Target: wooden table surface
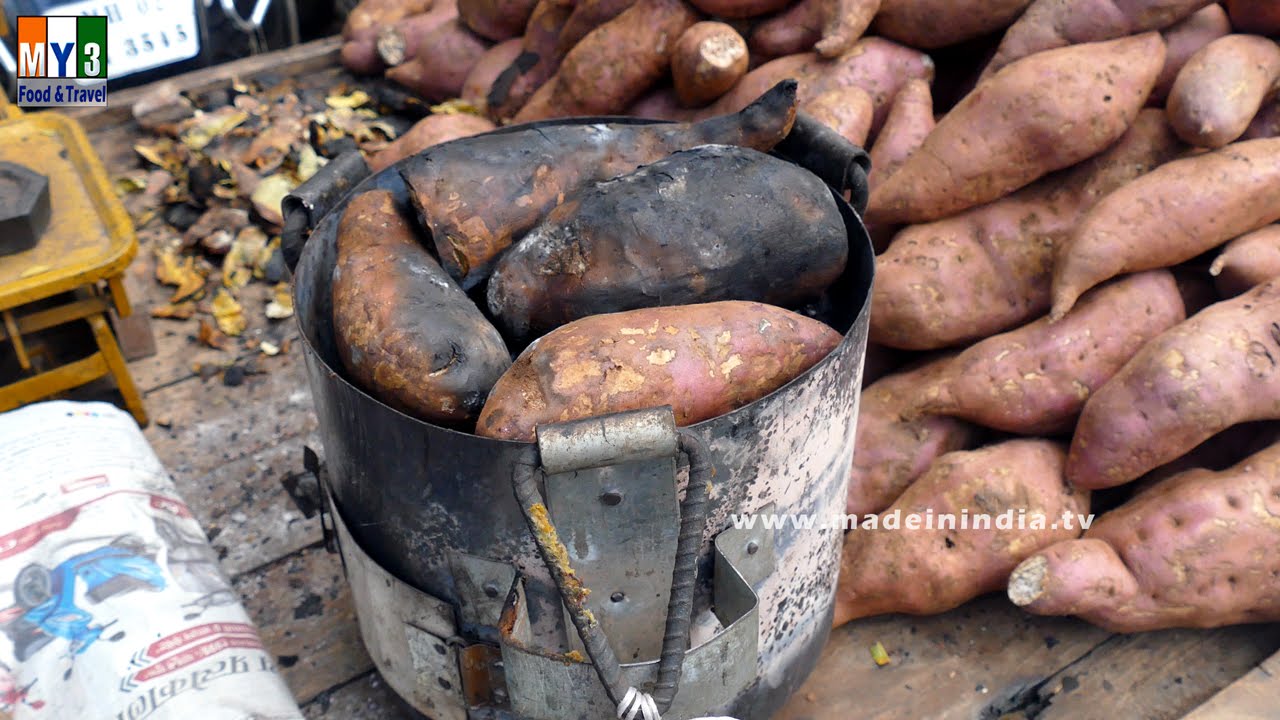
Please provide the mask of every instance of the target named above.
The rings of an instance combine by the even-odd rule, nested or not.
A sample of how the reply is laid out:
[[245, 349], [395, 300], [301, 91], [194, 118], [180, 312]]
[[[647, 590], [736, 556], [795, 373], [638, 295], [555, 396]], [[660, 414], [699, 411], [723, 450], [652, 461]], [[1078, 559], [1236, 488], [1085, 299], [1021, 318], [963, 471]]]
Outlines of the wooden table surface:
[[[1210, 700], [1194, 718], [1280, 718], [1279, 657], [1260, 665], [1280, 647], [1280, 625], [1246, 626], [1204, 631], [1170, 631], [1119, 637], [1072, 619], [1030, 617], [999, 596], [990, 596], [943, 615], [925, 618], [890, 616], [856, 622], [834, 633], [816, 672], [780, 716], [789, 720], [900, 718], [1150, 719], [1180, 718]], [[196, 346], [194, 321], [155, 320], [158, 355], [131, 364], [154, 422], [146, 434], [204, 527], [308, 718], [399, 720], [413, 716], [379, 679], [360, 641], [340, 560], [323, 549], [318, 521], [305, 519], [281, 487], [283, 477], [302, 470], [303, 445], [321, 449], [300, 347], [272, 358], [259, 358], [264, 372], [250, 375], [234, 388], [193, 372], [195, 363], [227, 363], [235, 354]], [[337, 43], [329, 40], [200, 72], [173, 82], [184, 88], [206, 88], [270, 68], [275, 74], [331, 72]], [[109, 111], [80, 116], [113, 176], [138, 169], [131, 147], [141, 135], [123, 103], [146, 89], [113, 95]], [[145, 236], [143, 251], [126, 275], [140, 313], [164, 302], [168, 292], [152, 280], [153, 267]], [[888, 650], [892, 663], [877, 669], [867, 649], [877, 641]], [[296, 337], [296, 327], [290, 321], [269, 329], [275, 338]]]

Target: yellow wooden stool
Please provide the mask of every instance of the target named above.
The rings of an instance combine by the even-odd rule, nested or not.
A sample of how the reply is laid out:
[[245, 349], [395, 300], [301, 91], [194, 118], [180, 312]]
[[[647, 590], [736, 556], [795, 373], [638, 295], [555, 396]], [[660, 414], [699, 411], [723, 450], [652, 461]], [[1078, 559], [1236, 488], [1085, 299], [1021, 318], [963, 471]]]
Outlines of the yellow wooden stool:
[[0, 257], [0, 341], [11, 344], [21, 368], [30, 374], [33, 369], [23, 336], [77, 320], [88, 320], [99, 351], [88, 357], [0, 387], [0, 412], [48, 397], [108, 375], [113, 377], [128, 409], [141, 426], [148, 422], [141, 395], [131, 377], [106, 315], [112, 308], [123, 318], [132, 312], [121, 277], [138, 250], [135, 231], [98, 158], [78, 124], [64, 116], [50, 112], [23, 114], [0, 94], [0, 161], [16, 162], [48, 177], [51, 217], [36, 247]]

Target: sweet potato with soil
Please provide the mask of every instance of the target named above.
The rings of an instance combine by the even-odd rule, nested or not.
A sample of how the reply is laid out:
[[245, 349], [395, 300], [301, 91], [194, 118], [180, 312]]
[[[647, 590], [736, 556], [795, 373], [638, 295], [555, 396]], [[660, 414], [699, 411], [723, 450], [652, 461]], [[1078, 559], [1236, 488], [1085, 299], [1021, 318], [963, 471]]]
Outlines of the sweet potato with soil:
[[707, 21], [694, 24], [679, 37], [671, 57], [671, 72], [675, 91], [682, 104], [690, 108], [704, 106], [724, 94], [747, 72], [748, 52], [745, 40], [731, 27], [723, 23]]
[[1102, 199], [1085, 217], [1064, 246], [1054, 268], [1052, 316], [1056, 318], [1066, 313], [1085, 290], [1118, 274], [1177, 265], [1236, 237], [1280, 220], [1280, 137], [1237, 142], [1215, 151], [1171, 162], [1129, 183]]
[[1006, 198], [939, 221], [904, 228], [877, 261], [870, 332], [873, 341], [901, 349], [926, 350], [962, 344], [1029, 322], [1050, 308], [1050, 286], [1056, 247], [1066, 242], [1081, 217], [1104, 196], [1185, 151], [1160, 109], [1144, 109], [1121, 140], [1099, 155], [1072, 168], [1048, 176]]
[[1052, 435], [1070, 432], [1088, 397], [1110, 379], [1148, 341], [1185, 319], [1184, 304], [1173, 275], [1163, 269], [1125, 277], [1089, 292], [1069, 314], [1054, 324], [1045, 317], [1015, 330], [988, 338], [961, 352], [927, 390], [921, 411], [953, 416], [991, 428], [1026, 435]]
[[1142, 108], [1164, 60], [1164, 43], [1157, 32], [1113, 41], [1079, 45], [1043, 52], [1020, 60], [982, 83], [942, 118], [921, 146], [880, 187], [872, 189], [867, 214], [869, 221], [891, 223], [929, 222], [1002, 197], [1049, 173], [1096, 155], [1122, 135]]
[[550, 0], [541, 0], [534, 8], [522, 39], [522, 50], [492, 84], [487, 97], [487, 106], [492, 117], [504, 119], [514, 117], [530, 98], [554, 76], [568, 50], [561, 51], [557, 44], [562, 30], [575, 10]]
[[1023, 561], [1010, 578], [1007, 595], [1016, 604], [1033, 613], [1044, 615], [1075, 615], [1114, 632], [1133, 632], [1180, 627], [1209, 627], [1280, 620], [1280, 522], [1280, 444], [1275, 444], [1222, 471], [1190, 470], [1156, 484], [1117, 509], [1102, 515], [1081, 539], [1059, 543]]
[[1210, 43], [1194, 54], [1178, 74], [1170, 91], [1166, 107], [1172, 126], [1184, 141], [1200, 147], [1218, 148], [1239, 138], [1245, 131], [1267, 97], [1274, 93], [1280, 74], [1280, 46], [1265, 37], [1246, 35], [1227, 35]]
[[457, 0], [458, 17], [463, 24], [475, 34], [491, 41], [498, 42], [521, 36], [537, 0]]
[[1223, 297], [1235, 296], [1280, 275], [1280, 225], [1270, 225], [1230, 241], [1215, 259], [1210, 268], [1210, 273], [1214, 278], [1217, 289]]
[[[835, 627], [855, 619], [887, 613], [922, 615], [942, 613], [983, 594], [1004, 588], [1009, 575], [1019, 563], [1039, 550], [1080, 536], [1080, 517], [1089, 514], [1090, 493], [1071, 487], [1063, 478], [1063, 449], [1049, 440], [1022, 439], [942, 456], [878, 519], [874, 530], [862, 525], [846, 534], [836, 594]], [[957, 525], [964, 512], [989, 518], [982, 528], [927, 528], [929, 516], [953, 515]], [[996, 519], [1007, 513], [1010, 521], [1006, 530]], [[885, 528], [886, 521], [899, 526]]]
[[748, 37], [748, 46], [753, 56], [770, 59], [810, 51], [822, 36], [827, 0], [799, 0], [781, 13], [754, 26]]
[[334, 332], [339, 355], [351, 378], [382, 401], [423, 420], [448, 424], [468, 423], [477, 416], [491, 387], [511, 364], [511, 357], [501, 337], [466, 294], [450, 279], [418, 241], [413, 225], [395, 204], [394, 196], [386, 190], [372, 190], [353, 197], [344, 213], [338, 229], [337, 256], [332, 283]]
[[1226, 0], [1225, 3], [1231, 23], [1236, 32], [1273, 36], [1280, 35], [1280, 5], [1273, 0]]
[[881, 0], [828, 0], [824, 5], [822, 37], [813, 48], [823, 58], [836, 58], [853, 48], [854, 44], [863, 36], [880, 7]]
[[803, 110], [820, 122], [834, 130], [847, 140], [857, 146], [865, 146], [874, 115], [874, 105], [869, 95], [858, 87], [839, 87], [825, 92], [802, 106]]
[[1280, 418], [1280, 373], [1276, 358], [1280, 356], [1280, 332], [1275, 321], [1280, 308], [1280, 277], [1237, 297], [1214, 304], [1151, 341], [1086, 402], [1074, 435], [1068, 463], [1068, 476], [1077, 486], [1097, 489], [1124, 484], [1180, 456], [1218, 432], [1239, 423]]
[[349, 13], [342, 29], [342, 38], [346, 41], [373, 41], [382, 28], [393, 25], [403, 19], [428, 12], [433, 4], [432, 0], [362, 0]]
[[751, 149], [711, 144], [677, 153], [627, 174], [591, 185], [568, 197], [497, 261], [487, 289], [488, 307], [510, 337], [525, 340], [581, 317], [661, 305], [679, 305], [726, 300], [744, 300], [795, 306], [818, 298], [843, 272], [848, 254], [848, 234], [831, 191], [817, 176], [793, 164]]
[[924, 140], [936, 125], [930, 86], [927, 81], [914, 79], [907, 82], [899, 92], [894, 100], [886, 120], [870, 150], [871, 171], [868, 177], [869, 186], [874, 187], [881, 183], [901, 166], [904, 161], [922, 145]]
[[383, 72], [385, 65], [379, 56], [373, 40], [361, 40], [344, 42], [340, 50], [340, 61], [344, 68], [356, 74], [372, 75]]
[[968, 449], [978, 442], [980, 430], [969, 423], [953, 417], [924, 414], [919, 411], [926, 389], [944, 374], [954, 354], [928, 361], [882, 377], [866, 386], [861, 395], [855, 442], [855, 452], [847, 494], [846, 513], [860, 515], [884, 511], [941, 456], [952, 451]]
[[784, 81], [740, 114], [719, 117], [693, 124], [627, 125], [561, 125], [481, 137], [464, 143], [441, 146], [406, 163], [401, 170], [424, 226], [430, 231], [443, 266], [468, 289], [485, 277], [496, 256], [531, 229], [549, 210], [583, 186], [619, 175], [680, 150], [707, 144], [732, 144], [767, 152], [790, 132], [796, 113], [796, 83]]
[[722, 415], [772, 393], [823, 359], [841, 340], [841, 335], [823, 323], [776, 307], [755, 303], [731, 301], [707, 304], [650, 308], [584, 318], [557, 329], [529, 346], [495, 385], [482, 412], [475, 432], [482, 436], [532, 442], [537, 425], [670, 404], [678, 425], [684, 426]]
[[1035, 0], [1006, 32], [994, 56], [985, 68], [982, 78], [987, 78], [1011, 63], [1034, 54], [1071, 45], [1093, 43], [1164, 29], [1210, 4], [1213, 0]]
[[652, 119], [659, 119], [683, 122], [689, 122], [700, 114], [696, 111], [683, 107], [676, 96], [673, 87], [663, 86], [651, 90], [630, 106], [624, 114], [632, 117]]
[[529, 103], [515, 117], [517, 122], [576, 115], [607, 115], [621, 112], [658, 82], [669, 71], [671, 55], [679, 37], [699, 19], [696, 13], [681, 0], [638, 0], [635, 4], [610, 21], [592, 31], [569, 52], [561, 63], [548, 97], [540, 104]]
[[732, 19], [752, 18], [777, 12], [789, 5], [790, 0], [690, 0], [692, 5], [702, 12], [713, 17]]
[[1031, 0], [883, 0], [871, 29], [877, 34], [916, 48], [933, 49], [956, 44], [992, 33], [1006, 27], [1020, 15]]
[[487, 112], [487, 99], [491, 88], [499, 75], [507, 69], [521, 52], [523, 47], [521, 38], [513, 38], [493, 46], [478, 60], [464, 80], [460, 95], [461, 99]]
[[1162, 31], [1167, 50], [1165, 64], [1148, 99], [1148, 106], [1163, 107], [1178, 73], [1193, 55], [1208, 44], [1230, 33], [1231, 27], [1225, 12], [1220, 5], [1214, 4], [1206, 7]]
[[444, 24], [456, 19], [458, 14], [456, 0], [437, 0], [428, 12], [410, 17], [381, 29], [376, 36], [376, 47], [378, 55], [388, 66], [393, 67], [414, 59], [417, 55], [423, 41]]
[[455, 19], [445, 23], [422, 39], [417, 56], [412, 60], [393, 67], [386, 72], [387, 78], [411, 90], [427, 100], [437, 101], [457, 97], [469, 72], [479, 61], [489, 47], [489, 43], [470, 32]]
[[572, 12], [568, 17], [557, 40], [556, 48], [561, 57], [565, 55], [594, 29], [610, 21], [635, 4], [636, 0], [577, 0], [573, 6]]
[[485, 118], [470, 114], [461, 113], [457, 114], [436, 114], [427, 116], [415, 123], [413, 127], [369, 159], [369, 166], [375, 172], [382, 170], [398, 161], [441, 143], [486, 132], [495, 129], [495, 125]]

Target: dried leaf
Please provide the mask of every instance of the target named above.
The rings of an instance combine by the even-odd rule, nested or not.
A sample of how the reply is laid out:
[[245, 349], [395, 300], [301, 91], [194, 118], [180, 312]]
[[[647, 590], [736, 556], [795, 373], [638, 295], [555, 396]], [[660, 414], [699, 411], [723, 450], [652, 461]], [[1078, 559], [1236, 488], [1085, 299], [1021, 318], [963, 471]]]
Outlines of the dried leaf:
[[251, 195], [255, 210], [266, 220], [278, 226], [283, 226], [283, 219], [281, 211], [281, 202], [286, 195], [293, 191], [298, 184], [288, 173], [281, 172], [262, 179]]
[[224, 286], [234, 289], [246, 286], [254, 276], [257, 258], [269, 244], [268, 235], [256, 226], [250, 225], [241, 229], [235, 238], [223, 261], [222, 270]]
[[277, 356], [281, 351], [279, 346], [268, 341], [264, 340], [259, 344], [258, 348], [264, 355], [271, 356]]
[[881, 642], [878, 641], [869, 648], [871, 656], [877, 666], [883, 666], [890, 663], [890, 658], [886, 650]]
[[254, 279], [264, 279], [266, 276], [266, 270], [274, 255], [279, 249], [281, 241], [281, 237], [277, 236], [271, 239], [257, 254], [252, 261]]
[[315, 175], [318, 170], [328, 163], [328, 159], [319, 156], [311, 146], [309, 144], [303, 145], [299, 153], [299, 160], [295, 175], [300, 184], [305, 182]]
[[157, 280], [164, 284], [178, 287], [168, 301], [173, 304], [192, 297], [203, 290], [207, 274], [201, 271], [204, 268], [197, 268], [196, 259], [192, 256], [179, 257], [176, 247], [163, 247], [156, 250], [157, 263], [155, 273]]
[[268, 318], [274, 320], [286, 319], [292, 316], [294, 312], [293, 304], [288, 282], [282, 282], [273, 287], [273, 299], [266, 307], [265, 313]]
[[176, 174], [184, 164], [177, 156], [174, 143], [165, 137], [148, 143], [137, 143], [132, 147], [136, 153], [152, 164]]
[[249, 114], [231, 106], [225, 106], [213, 112], [198, 112], [195, 117], [183, 122], [180, 126], [182, 143], [193, 150], [202, 150], [214, 140], [226, 134], [249, 118]]
[[471, 103], [460, 98], [455, 98], [436, 105], [430, 106], [431, 113], [448, 115], [457, 114], [467, 114], [481, 116], [486, 116], [482, 109]]
[[212, 302], [211, 311], [220, 330], [228, 336], [238, 336], [247, 328], [247, 322], [241, 305], [232, 295], [223, 288], [219, 288], [216, 293]]
[[147, 188], [146, 175], [140, 172], [130, 175], [120, 176], [115, 179], [114, 186], [117, 195], [121, 197], [134, 193], [140, 192]]
[[[228, 338], [220, 332], [207, 320], [202, 318], [200, 319], [196, 338], [199, 344], [212, 348], [221, 350], [225, 348], [228, 342]], [[196, 368], [196, 372], [203, 375], [202, 368]]]
[[195, 302], [191, 301], [184, 301], [176, 304], [172, 303], [164, 305], [153, 307], [150, 312], [151, 317], [165, 319], [187, 320], [195, 315], [197, 308]]
[[368, 104], [371, 99], [369, 95], [361, 90], [357, 90], [347, 95], [331, 95], [325, 98], [325, 103], [332, 108], [344, 108], [353, 109]]

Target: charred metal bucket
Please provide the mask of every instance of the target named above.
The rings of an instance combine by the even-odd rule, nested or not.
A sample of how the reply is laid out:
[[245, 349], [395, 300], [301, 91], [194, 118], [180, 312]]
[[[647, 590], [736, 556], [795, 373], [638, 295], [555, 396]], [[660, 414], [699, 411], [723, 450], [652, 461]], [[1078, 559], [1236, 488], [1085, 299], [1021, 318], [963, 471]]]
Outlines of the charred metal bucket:
[[[310, 462], [328, 499], [333, 532], [342, 553], [366, 647], [389, 685], [420, 712], [434, 719], [495, 718], [559, 720], [613, 717], [616, 704], [581, 651], [582, 645], [513, 490], [513, 475], [531, 469], [574, 572], [591, 591], [585, 602], [619, 661], [622, 684], [651, 689], [656, 682], [681, 520], [680, 496], [688, 481], [689, 465], [678, 445], [669, 408], [540, 427], [538, 443], [508, 442], [470, 435], [416, 420], [378, 401], [346, 379], [334, 342], [330, 289], [338, 224], [348, 192], [387, 188], [408, 208], [407, 189], [394, 167], [359, 181], [364, 163], [349, 157], [337, 160], [286, 200], [286, 258], [295, 263], [294, 299], [326, 460]], [[829, 634], [841, 539], [840, 528], [734, 528], [732, 516], [759, 512], [837, 518], [843, 511], [852, 457], [874, 262], [865, 228], [842, 194], [865, 207], [866, 154], [804, 117], [776, 153], [813, 171], [832, 186], [849, 232], [848, 266], [818, 315], [846, 337], [828, 357], [776, 392], [731, 413], [682, 429], [707, 446], [713, 473], [697, 565], [693, 637], [678, 672], [678, 689], [664, 719], [726, 714], [745, 720], [769, 717], [810, 673]]]

